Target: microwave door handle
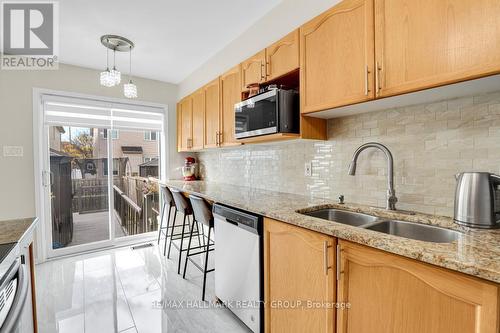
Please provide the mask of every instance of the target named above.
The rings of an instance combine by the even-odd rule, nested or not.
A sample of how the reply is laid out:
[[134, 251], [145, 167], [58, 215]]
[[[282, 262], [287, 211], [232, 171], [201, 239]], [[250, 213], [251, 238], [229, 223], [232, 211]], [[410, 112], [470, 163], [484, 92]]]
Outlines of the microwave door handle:
[[495, 185], [500, 185], [500, 177], [499, 175], [491, 174], [490, 177], [492, 181]]
[[25, 264], [21, 264], [18, 271], [18, 284], [19, 288], [16, 290], [16, 294], [11, 307], [3, 324], [0, 330], [0, 333], [4, 333], [11, 332], [15, 331], [16, 326], [19, 322], [19, 318], [21, 315], [28, 295], [29, 281], [27, 275], [26, 266]]

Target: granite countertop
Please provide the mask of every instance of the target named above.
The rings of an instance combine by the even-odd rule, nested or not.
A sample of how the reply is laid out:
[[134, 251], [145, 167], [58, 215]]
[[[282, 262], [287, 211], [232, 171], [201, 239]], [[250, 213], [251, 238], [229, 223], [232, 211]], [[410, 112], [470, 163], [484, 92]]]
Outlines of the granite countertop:
[[[169, 180], [159, 184], [177, 188], [185, 192], [195, 194], [211, 201], [221, 203], [305, 228], [378, 249], [467, 274], [498, 283], [500, 283], [500, 230], [482, 230], [472, 229], [456, 225], [451, 218], [417, 213], [412, 215], [404, 212], [394, 212], [362, 205], [349, 204], [339, 205], [330, 200], [320, 199], [301, 195], [285, 193], [234, 185], [201, 181], [191, 181]], [[439, 226], [458, 231], [462, 233], [458, 241], [451, 243], [433, 243], [409, 239], [373, 231], [338, 223], [304, 215], [297, 212], [306, 210], [316, 206], [335, 207], [347, 210], [367, 213], [381, 217], [408, 221]]]
[[38, 219], [34, 217], [24, 218], [5, 220], [0, 220], [0, 244], [12, 243], [19, 242], [27, 235], [33, 230], [37, 223]]

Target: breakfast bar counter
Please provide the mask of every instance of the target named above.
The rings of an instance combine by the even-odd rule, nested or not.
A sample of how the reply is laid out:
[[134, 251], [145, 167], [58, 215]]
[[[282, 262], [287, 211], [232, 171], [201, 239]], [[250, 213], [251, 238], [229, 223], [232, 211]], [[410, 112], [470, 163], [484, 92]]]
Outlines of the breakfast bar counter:
[[[162, 186], [167, 186], [176, 188], [186, 193], [197, 195], [213, 202], [220, 203], [325, 234], [416, 260], [481, 278], [487, 280], [500, 283], [500, 230], [484, 230], [472, 229], [455, 224], [452, 218], [425, 214], [393, 211], [356, 204], [339, 204], [329, 200], [288, 193], [278, 192], [249, 187], [204, 181], [191, 181], [170, 180], [159, 183]], [[309, 216], [299, 213], [329, 207], [369, 214], [382, 218], [414, 222], [442, 227], [460, 232], [460, 237], [451, 243], [432, 243], [400, 237]]]

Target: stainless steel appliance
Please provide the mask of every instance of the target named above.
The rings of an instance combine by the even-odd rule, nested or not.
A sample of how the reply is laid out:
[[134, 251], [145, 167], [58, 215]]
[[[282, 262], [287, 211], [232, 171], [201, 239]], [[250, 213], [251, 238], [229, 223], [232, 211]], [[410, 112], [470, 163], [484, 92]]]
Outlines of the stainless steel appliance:
[[17, 332], [29, 332], [30, 322], [26, 321], [26, 317], [25, 313], [30, 312], [31, 314], [31, 309], [26, 306], [30, 285], [27, 265], [24, 256], [20, 256], [20, 249], [18, 243], [0, 244], [0, 256], [1, 260], [0, 265], [0, 333], [8, 332], [11, 333]]
[[299, 133], [299, 96], [298, 91], [273, 88], [245, 100], [239, 103], [235, 104], [235, 137], [239, 139], [256, 136], [278, 133]]
[[264, 323], [263, 318], [263, 278], [262, 245], [262, 217], [219, 204], [213, 204], [215, 243], [215, 294], [228, 308], [254, 332], [262, 332]]
[[456, 223], [470, 227], [481, 228], [495, 228], [500, 227], [500, 176], [485, 172], [465, 172], [456, 175], [457, 184], [456, 188], [455, 199], [454, 219]]

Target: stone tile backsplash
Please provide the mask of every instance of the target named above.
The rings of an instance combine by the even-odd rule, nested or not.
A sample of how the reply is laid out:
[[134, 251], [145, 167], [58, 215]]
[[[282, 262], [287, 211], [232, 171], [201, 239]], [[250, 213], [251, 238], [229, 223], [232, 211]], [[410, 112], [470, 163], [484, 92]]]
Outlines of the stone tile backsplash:
[[[345, 195], [345, 201], [384, 207], [387, 187], [386, 161], [382, 152], [372, 149], [362, 152], [359, 159], [356, 176], [348, 176], [348, 165], [356, 148], [364, 143], [374, 141], [382, 143], [390, 149], [394, 157], [395, 186], [399, 209], [410, 210], [453, 217], [455, 183], [454, 174], [464, 171], [487, 171], [500, 174], [500, 92], [344, 117], [328, 120], [328, 141], [296, 140], [271, 144], [249, 145], [233, 148], [210, 150], [198, 153], [201, 177], [206, 180], [268, 189], [336, 200], [340, 194]], [[312, 176], [308, 177], [304, 175], [305, 162], [312, 162]]]

